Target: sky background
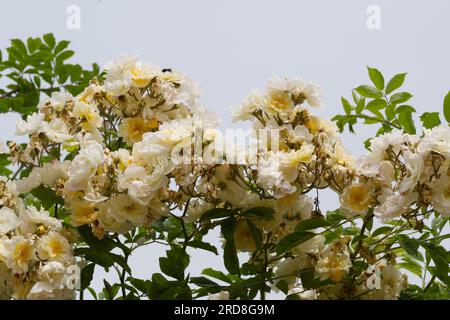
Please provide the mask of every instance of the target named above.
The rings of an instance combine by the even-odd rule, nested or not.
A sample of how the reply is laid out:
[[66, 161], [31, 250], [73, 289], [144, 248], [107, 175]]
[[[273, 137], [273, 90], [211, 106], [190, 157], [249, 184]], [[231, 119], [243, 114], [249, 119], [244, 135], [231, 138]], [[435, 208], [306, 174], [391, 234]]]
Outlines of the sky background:
[[[87, 67], [94, 61], [102, 65], [124, 54], [138, 55], [141, 60], [183, 71], [200, 83], [203, 93], [202, 102], [222, 117], [222, 129], [246, 126], [242, 124], [232, 124], [230, 118], [230, 106], [236, 105], [254, 88], [263, 88], [270, 76], [297, 76], [314, 81], [321, 85], [325, 94], [324, 105], [317, 113], [328, 118], [342, 111], [340, 96], [350, 97], [351, 89], [368, 81], [366, 65], [376, 67], [385, 74], [386, 81], [396, 73], [409, 72], [404, 88], [415, 95], [410, 103], [421, 113], [427, 111], [441, 111], [443, 98], [450, 88], [450, 47], [448, 37], [450, 26], [450, 0], [423, 1], [403, 0], [336, 0], [295, 1], [235, 0], [147, 1], [47, 0], [33, 1], [15, 0], [4, 3], [0, 15], [0, 48], [6, 48], [11, 38], [25, 38], [53, 32], [58, 40], [66, 39], [72, 41], [71, 48], [77, 52], [72, 61]], [[152, 246], [141, 250], [131, 257], [131, 265], [136, 277], [149, 278], [153, 272], [159, 271], [157, 257], [164, 255], [164, 248]], [[203, 251], [193, 250], [191, 260], [191, 274], [198, 274], [205, 267], [223, 268], [221, 258]], [[343, 139], [354, 156], [364, 153], [363, 142], [375, 132], [369, 126], [358, 126], [356, 135], [344, 134]], [[0, 119], [0, 136], [3, 140], [14, 139], [16, 114], [1, 114]], [[366, 24], [369, 15], [366, 10], [371, 4], [380, 8], [381, 26], [380, 30], [370, 30]], [[67, 8], [74, 4], [80, 11], [80, 29], [69, 29]], [[337, 197], [330, 193], [321, 197], [326, 210], [337, 206]], [[99, 269], [93, 287], [100, 288], [104, 276], [113, 279], [113, 274], [105, 275]], [[219, 236], [215, 233], [208, 236], [213, 242]]]

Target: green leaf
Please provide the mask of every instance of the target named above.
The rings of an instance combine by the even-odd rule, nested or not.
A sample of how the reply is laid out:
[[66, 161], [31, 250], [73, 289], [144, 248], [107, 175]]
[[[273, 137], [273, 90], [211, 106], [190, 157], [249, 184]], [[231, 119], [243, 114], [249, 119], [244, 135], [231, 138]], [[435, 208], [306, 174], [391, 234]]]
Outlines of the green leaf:
[[188, 242], [188, 246], [199, 249], [201, 249], [212, 252], [213, 253], [216, 255], [218, 255], [218, 253], [217, 248], [209, 243], [204, 242], [200, 240], [195, 240]]
[[371, 233], [371, 237], [375, 238], [376, 237], [383, 234], [386, 234], [392, 230], [393, 228], [389, 226], [383, 226], [378, 228]]
[[234, 233], [236, 226], [236, 221], [234, 217], [231, 217], [224, 222], [221, 226], [222, 233], [225, 239], [224, 252], [224, 264], [227, 270], [232, 274], [240, 274], [239, 261], [235, 245], [234, 238]]
[[341, 97], [341, 102], [345, 112], [348, 115], [350, 115], [352, 110], [352, 106], [350, 104], [344, 97]]
[[243, 215], [246, 216], [255, 216], [261, 218], [265, 220], [269, 220], [273, 219], [273, 214], [274, 216], [275, 211], [273, 208], [261, 207], [254, 207], [243, 212]]
[[25, 58], [28, 54], [26, 46], [22, 40], [18, 39], [12, 39], [11, 41], [11, 45], [15, 48], [20, 52], [20, 56], [23, 58]]
[[48, 34], [43, 35], [44, 42], [47, 44], [50, 49], [53, 49], [55, 45], [55, 39], [53, 34], [52, 33], [48, 33]]
[[302, 231], [298, 231], [300, 232], [295, 232], [288, 235], [281, 239], [276, 247], [276, 251], [279, 253], [283, 253], [314, 237], [315, 235], [314, 233], [310, 232]]
[[172, 263], [168, 258], [164, 257], [160, 257], [159, 260], [160, 267], [161, 271], [167, 275], [172, 277], [180, 281], [184, 280], [184, 269], [181, 268], [175, 264]]
[[401, 126], [403, 127], [404, 131], [410, 134], [414, 134], [416, 133], [416, 129], [414, 123], [412, 115], [412, 113], [407, 111], [403, 111], [405, 112], [401, 112], [398, 116], [397, 119]]
[[378, 90], [383, 90], [384, 88], [384, 78], [381, 72], [375, 68], [367, 67], [369, 75], [370, 78], [372, 82]]
[[402, 73], [395, 75], [388, 83], [386, 86], [386, 91], [385, 89], [386, 94], [389, 94], [403, 85], [407, 73]]
[[361, 95], [368, 98], [378, 98], [382, 97], [382, 93], [376, 88], [368, 85], [362, 85], [356, 88], [355, 87], [355, 91], [359, 93]]
[[56, 58], [56, 63], [59, 64], [63, 63], [63, 62], [71, 57], [75, 54], [75, 52], [71, 50], [66, 50], [68, 51], [61, 52]]
[[385, 109], [387, 106], [387, 102], [383, 99], [374, 99], [367, 104], [366, 109], [376, 115], [381, 118], [383, 118], [380, 112], [380, 110]]
[[416, 112], [415, 108], [411, 107], [413, 106], [407, 105], [401, 105], [396, 108], [395, 113], [398, 114], [403, 112], [407, 112], [414, 113]]
[[147, 295], [151, 286], [151, 281], [149, 280], [144, 280], [136, 278], [129, 277], [127, 280], [132, 284], [134, 288]]
[[397, 264], [398, 267], [401, 268], [405, 269], [411, 272], [419, 277], [422, 277], [422, 267], [418, 264], [412, 261], [408, 260], [408, 262], [402, 262]]
[[409, 238], [408, 236], [401, 234], [398, 236], [400, 246], [409, 254], [414, 255], [414, 256], [417, 255], [419, 244], [417, 240], [412, 238]]
[[208, 278], [202, 276], [200, 277], [191, 277], [190, 279], [190, 283], [192, 283], [200, 287], [214, 287], [221, 286]]
[[95, 250], [105, 252], [109, 252], [115, 248], [119, 248], [126, 254], [130, 254], [131, 252], [129, 248], [125, 245], [118, 241], [117, 242], [112, 239], [108, 236], [104, 236], [102, 239], [98, 239], [92, 232], [90, 227], [88, 225], [84, 225], [77, 228], [79, 234], [82, 240], [88, 245]]
[[161, 271], [167, 275], [172, 277], [180, 281], [184, 281], [184, 272], [189, 264], [189, 256], [181, 247], [175, 247], [170, 250], [166, 251], [168, 257], [160, 257], [159, 260]]
[[431, 243], [421, 243], [422, 247], [426, 250], [435, 264], [438, 273], [437, 274], [438, 276], [443, 275], [448, 277], [449, 265], [450, 260], [450, 256], [449, 254], [450, 252], [443, 247], [442, 246]]
[[281, 280], [276, 283], [276, 287], [281, 290], [284, 294], [288, 294], [289, 289], [288, 284], [285, 280]]
[[116, 263], [124, 270], [130, 274], [131, 274], [131, 270], [125, 258], [120, 255], [109, 252], [108, 254], [112, 259], [114, 262], [115, 263]]
[[32, 53], [36, 51], [42, 44], [42, 42], [40, 38], [35, 38], [29, 37], [27, 40], [27, 44], [29, 52]]
[[409, 100], [413, 95], [407, 92], [402, 92], [394, 94], [390, 98], [390, 103], [395, 104], [403, 103]]
[[386, 118], [389, 120], [393, 120], [395, 117], [395, 106], [391, 104], [387, 105], [387, 106], [385, 110]]
[[356, 114], [362, 114], [360, 113], [364, 110], [365, 106], [365, 99], [363, 96], [358, 102], [355, 109]]
[[329, 221], [331, 225], [336, 225], [343, 221], [347, 219], [338, 208], [337, 210], [331, 211], [327, 211], [326, 216], [327, 221]]
[[64, 205], [64, 200], [60, 197], [56, 195], [55, 191], [50, 188], [49, 188], [42, 185], [37, 188], [33, 189], [31, 192], [31, 194], [40, 200], [42, 205], [45, 209], [49, 209], [50, 208], [56, 204], [60, 205]]
[[103, 280], [104, 286], [103, 292], [105, 296], [105, 299], [109, 300], [113, 300], [116, 295], [118, 291], [118, 286], [117, 288], [116, 286], [117, 290], [114, 290], [113, 285], [112, 287], [106, 279]]
[[9, 155], [7, 154], [0, 154], [0, 176], [5, 176], [5, 177], [9, 176], [12, 172], [8, 167], [11, 163], [8, 159]]
[[227, 283], [232, 284], [233, 282], [229, 277], [222, 272], [220, 271], [215, 270], [211, 268], [207, 268], [202, 271], [202, 274], [209, 276]]
[[445, 97], [444, 100], [443, 106], [444, 112], [444, 116], [448, 123], [450, 123], [450, 90]]
[[103, 267], [104, 269], [108, 271], [110, 267], [114, 266], [114, 259], [108, 254], [110, 253], [100, 251], [90, 248], [78, 248], [74, 250], [75, 255], [84, 257], [84, 259], [92, 262], [98, 265]]
[[234, 214], [235, 213], [233, 210], [229, 210], [224, 208], [215, 208], [207, 211], [201, 216], [200, 221], [216, 219], [221, 218], [228, 217]]
[[428, 129], [430, 129], [437, 126], [441, 124], [441, 122], [440, 117], [438, 112], [425, 112], [420, 116], [420, 120], [422, 121], [424, 127]]
[[322, 218], [313, 218], [305, 220], [304, 220], [298, 223], [296, 227], [295, 228], [295, 232], [307, 231], [310, 230], [323, 227], [331, 226], [330, 222]]
[[303, 288], [308, 289], [312, 289], [320, 287], [329, 284], [334, 284], [333, 280], [327, 279], [323, 281], [322, 282], [319, 278], [315, 278], [314, 270], [313, 268], [309, 268], [307, 269], [301, 270], [300, 276], [302, 285]]
[[246, 222], [249, 228], [253, 239], [255, 243], [257, 249], [259, 249], [261, 248], [263, 239], [262, 238], [261, 232], [250, 220], [246, 220]]
[[93, 278], [93, 276], [95, 268], [95, 264], [93, 263], [88, 263], [81, 271], [81, 277], [80, 290], [84, 290], [89, 287], [90, 284]]
[[70, 43], [70, 41], [65, 40], [61, 40], [56, 46], [54, 50], [54, 54], [57, 55], [65, 49], [67, 48]]

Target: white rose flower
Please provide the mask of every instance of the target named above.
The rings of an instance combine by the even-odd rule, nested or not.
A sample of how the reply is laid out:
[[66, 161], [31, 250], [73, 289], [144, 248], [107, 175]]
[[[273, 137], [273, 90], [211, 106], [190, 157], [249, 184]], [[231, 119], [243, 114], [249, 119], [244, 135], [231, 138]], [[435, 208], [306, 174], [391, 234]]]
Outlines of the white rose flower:
[[147, 208], [140, 205], [134, 201], [127, 195], [123, 194], [118, 195], [113, 197], [108, 201], [102, 204], [99, 214], [99, 220], [104, 226], [106, 230], [114, 232], [123, 233], [128, 231], [137, 226], [142, 226], [145, 222], [148, 211]]
[[263, 108], [265, 102], [263, 96], [259, 93], [253, 90], [250, 95], [249, 95], [242, 101], [240, 105], [232, 109], [232, 122], [244, 121], [252, 119], [254, 112]]
[[132, 86], [140, 88], [144, 87], [148, 84], [150, 80], [156, 76], [161, 75], [160, 68], [155, 66], [152, 66], [137, 60], [135, 56], [126, 55], [109, 63], [105, 67], [107, 73], [104, 85], [105, 90], [109, 93], [117, 96], [125, 94]]
[[306, 141], [307, 142], [311, 142], [313, 138], [314, 137], [306, 127], [302, 125], [298, 125], [291, 131], [290, 132], [290, 133], [292, 137], [292, 142], [302, 142]]
[[22, 234], [35, 234], [36, 226], [41, 225], [57, 230], [61, 229], [62, 225], [61, 221], [55, 218], [50, 216], [48, 212], [42, 209], [38, 210], [33, 206], [26, 206], [28, 207], [21, 206], [19, 213], [19, 217], [20, 223], [18, 227]]
[[356, 167], [357, 173], [363, 175], [367, 177], [374, 177], [378, 174], [380, 167], [380, 162], [373, 158], [369, 156], [361, 156], [356, 162]]
[[25, 120], [18, 120], [16, 124], [16, 134], [19, 135], [30, 135], [38, 132], [41, 131], [42, 126], [43, 124], [42, 115], [38, 113], [34, 113], [32, 114], [27, 116], [26, 122]]
[[81, 101], [76, 101], [72, 112], [74, 116], [75, 116], [83, 121], [81, 125], [84, 129], [88, 131], [92, 131], [96, 128], [100, 127], [102, 123], [102, 120], [99, 114], [98, 109], [96, 105], [92, 104], [85, 103]]
[[424, 129], [424, 137], [422, 138], [418, 147], [418, 151], [422, 153], [427, 153], [425, 152], [433, 151], [438, 153], [446, 157], [446, 158], [450, 158], [450, 127], [442, 125], [429, 129]]
[[210, 180], [214, 185], [218, 186], [217, 196], [221, 201], [228, 202], [236, 206], [240, 206], [241, 203], [245, 200], [246, 196], [246, 190], [234, 180], [228, 179], [227, 175], [230, 169], [228, 165], [221, 165], [216, 167], [214, 171], [214, 177]]
[[450, 216], [450, 176], [445, 173], [443, 173], [439, 179], [434, 183], [432, 191], [432, 195], [433, 205], [434, 209], [444, 216]]
[[312, 107], [317, 108], [321, 106], [321, 100], [323, 93], [322, 94], [322, 89], [316, 84], [312, 82], [309, 82], [305, 87], [303, 93], [305, 94], [308, 104]]
[[19, 193], [25, 193], [29, 192], [38, 187], [42, 184], [48, 186], [53, 186], [59, 178], [67, 178], [67, 170], [70, 165], [70, 161], [65, 161], [61, 162], [57, 161], [52, 162], [48, 162], [42, 165], [42, 167], [34, 167], [28, 176], [19, 180], [15, 181], [16, 186]]
[[406, 168], [408, 172], [408, 174], [402, 181], [400, 185], [399, 190], [401, 193], [406, 192], [415, 187], [423, 171], [424, 167], [424, 162], [421, 154], [418, 154], [410, 152], [405, 152], [404, 155]]
[[325, 280], [329, 278], [334, 281], [337, 282], [341, 281], [345, 273], [348, 272], [352, 264], [349, 251], [347, 246], [343, 240], [336, 240], [328, 245], [320, 252], [319, 257], [317, 263], [315, 267], [315, 273], [321, 280]]
[[39, 256], [39, 258], [43, 260], [58, 261], [65, 263], [73, 260], [72, 249], [70, 244], [67, 239], [58, 232], [54, 231], [50, 231], [49, 233], [44, 235], [40, 238], [37, 246], [38, 248], [37, 252]]
[[43, 266], [39, 271], [39, 276], [41, 280], [35, 283], [28, 294], [27, 299], [34, 300], [53, 299], [58, 300], [75, 299], [75, 292], [72, 288], [68, 288], [67, 285], [69, 281], [66, 271], [66, 267], [60, 262], [52, 261]]
[[62, 119], [58, 118], [56, 118], [48, 122], [43, 122], [42, 126], [42, 130], [50, 140], [56, 143], [63, 143], [71, 139], [72, 139], [72, 135], [69, 133], [69, 129]]
[[18, 223], [18, 219], [16, 213], [11, 209], [6, 207], [2, 207], [0, 210], [0, 236], [4, 235], [10, 231], [14, 230], [17, 227]]
[[50, 98], [47, 97], [42, 100], [39, 105], [39, 110], [40, 110], [44, 107], [49, 104], [56, 110], [54, 111], [59, 111], [63, 109], [67, 101], [73, 101], [73, 96], [68, 92], [53, 92]]
[[399, 194], [395, 193], [390, 189], [385, 188], [377, 199], [381, 203], [375, 208], [374, 212], [375, 216], [376, 216], [383, 221], [387, 221], [391, 220], [396, 217], [400, 216], [401, 214], [406, 213], [412, 202], [417, 199], [417, 193], [413, 192], [405, 194]]
[[273, 154], [265, 159], [263, 158], [259, 160], [258, 167], [258, 174], [257, 183], [267, 190], [272, 192], [274, 196], [278, 199], [296, 191], [296, 187], [291, 185], [286, 179], [282, 171], [281, 160], [279, 154]]
[[37, 168], [33, 168], [33, 169], [27, 177], [21, 179], [16, 181], [16, 185], [18, 192], [22, 194], [30, 192], [34, 189], [38, 187], [42, 184], [42, 176], [40, 172], [39, 167], [35, 167]]
[[118, 179], [118, 190], [123, 191], [128, 190], [128, 195], [135, 201], [139, 204], [143, 206], [148, 205], [150, 201], [154, 196], [156, 191], [161, 187], [159, 184], [155, 186], [150, 185], [146, 183], [151, 181], [146, 172], [145, 168], [135, 165], [130, 165], [123, 173], [119, 174]]
[[0, 238], [0, 258], [6, 265], [14, 273], [22, 274], [27, 272], [32, 261], [35, 260], [35, 249], [32, 242], [28, 239], [22, 236], [15, 236], [10, 239], [6, 238]]
[[68, 182], [66, 183], [66, 187], [71, 191], [83, 190], [86, 189], [90, 178], [96, 173], [98, 166], [106, 159], [105, 155], [103, 151], [103, 147], [97, 141], [89, 140], [83, 145], [81, 150], [78, 155], [75, 156], [68, 168], [67, 174], [69, 178]]
[[384, 153], [389, 146], [398, 147], [406, 141], [408, 137], [401, 130], [395, 129], [390, 132], [374, 138], [371, 141], [372, 157], [380, 161], [384, 159]]

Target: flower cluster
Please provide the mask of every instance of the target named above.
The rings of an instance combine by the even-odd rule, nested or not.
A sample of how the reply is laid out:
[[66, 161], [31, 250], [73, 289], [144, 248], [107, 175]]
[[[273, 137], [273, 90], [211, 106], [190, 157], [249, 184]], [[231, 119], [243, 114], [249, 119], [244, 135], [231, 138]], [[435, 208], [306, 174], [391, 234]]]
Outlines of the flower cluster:
[[[255, 270], [272, 284], [302, 298], [335, 299], [351, 297], [397, 299], [407, 280], [395, 267], [395, 255], [385, 256], [364, 247], [366, 219], [360, 234], [342, 231], [342, 223], [329, 222], [320, 209], [319, 190], [328, 188], [339, 194], [344, 223], [352, 223], [356, 216], [376, 216], [384, 222], [400, 216], [408, 219], [418, 231], [421, 227], [418, 217], [434, 211], [448, 217], [450, 209], [450, 128], [442, 126], [425, 131], [423, 136], [412, 135], [396, 130], [373, 139], [370, 153], [355, 161], [345, 149], [334, 123], [314, 115], [312, 109], [321, 106], [322, 91], [316, 84], [296, 78], [271, 78], [264, 92], [252, 92], [233, 112], [234, 121], [252, 121], [250, 140], [239, 145], [218, 131], [218, 118], [197, 102], [200, 93], [198, 85], [180, 72], [147, 64], [127, 56], [107, 64], [105, 79], [94, 78], [83, 92], [75, 96], [65, 93], [56, 93], [39, 104], [38, 111], [17, 123], [17, 134], [30, 136], [28, 143], [21, 145], [9, 141], [9, 160], [19, 168], [16, 181], [0, 180], [0, 297], [20, 299], [45, 298], [72, 298], [78, 276], [70, 273], [76, 262], [72, 252], [76, 236], [72, 229], [64, 228], [61, 219], [71, 228], [83, 227], [99, 239], [124, 234], [130, 242], [134, 231], [153, 230], [154, 241], [167, 241], [174, 252], [190, 245], [215, 251], [201, 240], [212, 228], [221, 225], [224, 249], [238, 260], [236, 251], [249, 253], [249, 260], [242, 269], [250, 274]], [[31, 206], [37, 191], [49, 193], [61, 202], [48, 211]], [[239, 262], [224, 261], [231, 274], [241, 274]], [[235, 297], [232, 290], [223, 292], [222, 288], [209, 298]], [[168, 252], [168, 258], [183, 259], [182, 254]], [[318, 232], [324, 226], [338, 230], [335, 234], [327, 234], [328, 229]], [[169, 224], [180, 232], [169, 235]], [[182, 279], [183, 275], [169, 271], [168, 275]], [[315, 286], [305, 287], [307, 275]], [[297, 230], [301, 223], [313, 225]], [[361, 267], [355, 272], [356, 259]], [[125, 281], [125, 268], [120, 281]], [[372, 289], [374, 280], [381, 281]]]
[[66, 299], [75, 297], [75, 290], [79, 281], [80, 272], [73, 253], [73, 245], [70, 240], [74, 239], [74, 234], [63, 227], [61, 221], [49, 215], [47, 211], [37, 209], [33, 206], [26, 206], [22, 199], [18, 197], [17, 191], [13, 182], [1, 178], [0, 183], [0, 198], [3, 206], [0, 210], [0, 299], [7, 299], [11, 298], [18, 299]]
[[[234, 109], [234, 120], [252, 120], [254, 129], [259, 133], [256, 138], [257, 164], [235, 166], [225, 165], [216, 169], [214, 177], [209, 180], [211, 186], [219, 186], [217, 194], [226, 202], [233, 206], [246, 210], [256, 207], [274, 208], [274, 218], [269, 221], [253, 218], [253, 223], [269, 232], [276, 233], [281, 237], [292, 231], [293, 226], [300, 221], [310, 218], [313, 213], [320, 215], [318, 204], [307, 194], [314, 189], [330, 188], [338, 192], [344, 189], [354, 178], [353, 159], [345, 150], [338, 136], [338, 130], [333, 123], [312, 114], [310, 108], [320, 106], [321, 90], [317, 85], [297, 78], [271, 78], [264, 93], [254, 92], [243, 101], [241, 105]], [[244, 223], [236, 232], [236, 240], [248, 247], [252, 239], [240, 241], [239, 233], [248, 234], [248, 229]]]
[[[388, 261], [380, 258], [357, 276], [357, 286], [346, 283], [345, 279], [348, 278], [350, 270], [353, 266], [348, 245], [350, 237], [344, 237], [327, 244], [323, 236], [317, 236], [292, 249], [292, 256], [277, 262], [275, 275], [277, 279], [281, 279], [287, 283], [290, 293], [297, 295], [302, 299], [310, 300], [315, 299], [347, 299], [351, 297], [359, 297], [363, 299], [396, 300], [407, 285], [407, 277], [396, 268], [394, 260]], [[323, 284], [316, 289], [305, 289], [297, 276], [311, 271]]]
[[[31, 140], [25, 148], [10, 144], [12, 160], [31, 168], [30, 174], [17, 182], [19, 193], [27, 193], [41, 185], [53, 188], [65, 201], [65, 207], [69, 210], [73, 227], [92, 223], [96, 236], [101, 237], [106, 232], [124, 233], [140, 226], [148, 226], [162, 215], [167, 215], [170, 207], [179, 197], [169, 186], [171, 180], [189, 180], [188, 176], [192, 170], [183, 167], [185, 163], [175, 161], [175, 156], [190, 152], [193, 134], [197, 127], [207, 130], [217, 123], [216, 118], [194, 102], [199, 93], [197, 84], [178, 72], [145, 64], [132, 57], [125, 57], [108, 64], [106, 80], [101, 84], [96, 79], [76, 98], [68, 94], [54, 94], [50, 100], [42, 102], [38, 112], [17, 123], [17, 134], [29, 134]], [[40, 166], [37, 159], [44, 154], [52, 160]], [[66, 161], [60, 158], [64, 153]]]
[[375, 215], [384, 221], [388, 221], [401, 216], [419, 222], [418, 217], [427, 212], [435, 211], [444, 216], [449, 216], [450, 209], [450, 127], [439, 126], [432, 129], [425, 129], [423, 136], [412, 135], [396, 130], [373, 139], [371, 143], [371, 152], [357, 160], [356, 167], [358, 177], [352, 184], [345, 189], [341, 196], [342, 210], [350, 216], [366, 213], [372, 207]]

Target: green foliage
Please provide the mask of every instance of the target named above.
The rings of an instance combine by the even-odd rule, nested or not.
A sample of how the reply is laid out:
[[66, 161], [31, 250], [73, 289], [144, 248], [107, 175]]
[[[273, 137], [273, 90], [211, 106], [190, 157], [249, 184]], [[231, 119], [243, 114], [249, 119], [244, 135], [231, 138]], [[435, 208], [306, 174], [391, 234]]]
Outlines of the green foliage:
[[42, 185], [37, 188], [33, 190], [32, 190], [31, 194], [39, 200], [41, 204], [44, 209], [48, 209], [52, 207], [56, 204], [60, 205], [64, 205], [64, 202], [62, 198], [56, 195], [56, 194], [53, 190]]
[[444, 116], [447, 122], [450, 123], [450, 90], [445, 97], [444, 99], [443, 110]]
[[310, 239], [314, 237], [315, 234], [311, 232], [300, 231], [296, 231], [296, 232], [290, 234], [281, 239], [278, 244], [275, 250], [279, 253], [283, 253], [289, 250]]
[[441, 124], [440, 116], [438, 112], [424, 112], [420, 117], [421, 122], [422, 121], [424, 129], [425, 128], [430, 129]]
[[[416, 109], [410, 105], [406, 104], [413, 96], [411, 93], [404, 91], [400, 92], [396, 92], [404, 84], [407, 74], [405, 73], [396, 74], [384, 86], [384, 78], [381, 72], [375, 68], [368, 67], [368, 71], [369, 77], [373, 85], [361, 85], [355, 88], [352, 92], [353, 103], [350, 103], [346, 98], [342, 97], [341, 102], [344, 110], [344, 114], [336, 115], [333, 119], [341, 132], [347, 127], [350, 132], [354, 133], [354, 126], [361, 120], [363, 124], [378, 125], [377, 136], [395, 129], [400, 129], [409, 134], [416, 134], [417, 131], [414, 116]], [[441, 124], [441, 121], [439, 112], [426, 112], [419, 116], [424, 128], [430, 129]], [[450, 123], [450, 91], [444, 100], [443, 116]], [[370, 139], [365, 142], [366, 149], [370, 149]]]
[[368, 71], [369, 77], [373, 85], [361, 85], [355, 88], [352, 93], [353, 100], [353, 104], [349, 103], [347, 99], [341, 98], [345, 114], [343, 115], [338, 115], [333, 118], [341, 132], [347, 126], [350, 132], [354, 132], [354, 126], [360, 119], [365, 124], [376, 124], [380, 126], [377, 132], [377, 136], [395, 129], [402, 129], [406, 132], [412, 134], [416, 133], [416, 128], [413, 119], [413, 115], [416, 111], [411, 105], [403, 105], [414, 96], [408, 92], [394, 92], [402, 86], [406, 77], [406, 73], [397, 74], [389, 81], [385, 87], [383, 74], [377, 69], [368, 67]]
[[222, 233], [225, 239], [224, 254], [224, 264], [227, 270], [232, 274], [240, 274], [239, 264], [239, 260], [237, 254], [234, 238], [234, 234], [236, 227], [237, 222], [233, 216], [225, 221], [222, 225]]
[[40, 38], [29, 38], [25, 41], [18, 39], [12, 39], [10, 46], [6, 49], [4, 54], [0, 52], [0, 77], [4, 77], [6, 84], [4, 88], [0, 88], [0, 113], [11, 112], [18, 112], [24, 117], [29, 114], [35, 112], [42, 94], [50, 96], [54, 92], [67, 91], [74, 95], [80, 93], [89, 83], [92, 78], [100, 75], [100, 70], [97, 64], [93, 64], [91, 70], [83, 69], [80, 65], [66, 62], [76, 53], [69, 49], [70, 42], [65, 40], [57, 42], [53, 35], [49, 33]]
[[183, 281], [185, 277], [184, 272], [189, 264], [189, 255], [180, 247], [174, 247], [170, 250], [166, 251], [167, 257], [160, 257], [159, 260], [161, 271], [167, 275], [176, 279], [180, 281]]

